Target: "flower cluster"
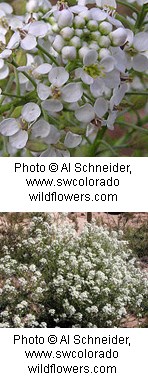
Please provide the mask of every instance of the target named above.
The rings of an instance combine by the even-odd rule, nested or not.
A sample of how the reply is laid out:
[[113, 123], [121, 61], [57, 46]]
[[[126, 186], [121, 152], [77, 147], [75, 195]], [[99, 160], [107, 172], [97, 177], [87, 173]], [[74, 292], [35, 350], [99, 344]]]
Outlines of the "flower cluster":
[[[5, 145], [10, 155], [16, 154], [18, 150], [24, 150], [23, 155], [30, 151], [33, 156], [69, 156], [72, 149], [85, 144], [85, 141], [94, 142], [98, 131], [102, 126], [113, 130], [117, 116], [121, 113], [123, 99], [131, 86], [130, 73], [140, 74], [148, 70], [148, 34], [145, 29], [139, 32], [126, 28], [116, 16], [116, 1], [96, 1], [96, 5], [90, 8], [87, 1], [78, 1], [78, 4], [70, 7], [63, 1], [53, 7], [48, 1], [30, 0], [27, 5], [27, 11], [37, 11], [21, 17], [13, 15], [11, 6], [1, 2], [0, 8], [1, 27], [0, 32], [0, 81], [9, 78], [9, 82], [1, 93], [1, 102], [0, 111], [6, 114], [0, 125], [0, 133], [5, 138]], [[16, 91], [9, 95], [9, 87], [13, 87]]]
[[3, 256], [0, 260], [0, 278], [1, 282], [0, 289], [0, 305], [1, 309], [0, 314], [0, 327], [42, 327], [42, 322], [38, 323], [37, 319], [40, 313], [44, 310], [41, 304], [43, 299], [43, 295], [46, 290], [46, 286], [45, 282], [41, 273], [34, 264], [30, 265], [23, 263], [19, 263], [15, 258], [11, 257], [11, 253], [6, 246], [3, 249]]
[[146, 307], [146, 299], [148, 290], [147, 277], [140, 269], [136, 267], [127, 243], [121, 239], [121, 234], [114, 231], [110, 233], [107, 228], [99, 227], [94, 223], [86, 225], [79, 236], [66, 218], [61, 217], [58, 225], [54, 215], [47, 214], [46, 219], [39, 215], [33, 217], [28, 228], [24, 233], [22, 240], [18, 239], [17, 246], [3, 246], [0, 267], [1, 301], [1, 312], [0, 316], [1, 326], [8, 327], [104, 327], [119, 326], [121, 319], [130, 313], [142, 316]]

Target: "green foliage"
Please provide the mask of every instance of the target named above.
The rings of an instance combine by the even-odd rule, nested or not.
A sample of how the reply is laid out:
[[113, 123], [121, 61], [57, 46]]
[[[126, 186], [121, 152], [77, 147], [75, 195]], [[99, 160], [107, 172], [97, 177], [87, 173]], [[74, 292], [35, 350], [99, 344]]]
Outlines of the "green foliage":
[[128, 240], [130, 248], [132, 249], [134, 254], [138, 256], [139, 258], [143, 258], [143, 260], [148, 260], [148, 220], [147, 222], [142, 224], [136, 228], [131, 227], [125, 228], [124, 236], [126, 240]]

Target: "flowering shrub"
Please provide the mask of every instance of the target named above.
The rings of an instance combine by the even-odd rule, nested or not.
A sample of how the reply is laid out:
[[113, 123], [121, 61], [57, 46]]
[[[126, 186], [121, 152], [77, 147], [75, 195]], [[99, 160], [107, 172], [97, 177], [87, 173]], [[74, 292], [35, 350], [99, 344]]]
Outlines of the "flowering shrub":
[[[70, 6], [63, 0], [54, 6], [47, 0], [29, 0], [26, 4], [26, 14], [22, 16], [14, 15], [12, 7], [5, 3], [0, 3], [0, 85], [1, 89], [0, 108], [1, 120], [0, 124], [1, 144], [1, 156], [21, 155], [30, 156], [64, 156], [77, 155], [96, 156], [102, 154], [116, 155], [121, 146], [127, 146], [128, 139], [136, 132], [146, 135], [147, 131], [143, 126], [148, 120], [147, 115], [142, 118], [136, 109], [143, 107], [147, 108], [148, 50], [147, 11], [148, 7], [146, 1], [137, 1], [141, 6], [141, 10], [130, 1], [124, 3], [133, 13], [129, 16], [119, 15], [116, 0], [96, 0], [95, 5], [93, 0], [78, 0], [76, 5]], [[123, 140], [117, 141], [112, 146], [107, 138], [103, 139], [106, 129], [113, 130], [116, 121], [122, 127], [129, 128], [128, 135], [123, 135]], [[137, 120], [134, 124], [124, 121], [123, 117], [127, 111], [132, 111], [135, 115]]]
[[122, 234], [114, 231], [109, 233], [108, 229], [98, 226], [94, 223], [86, 225], [79, 236], [65, 217], [60, 216], [59, 223], [54, 219], [54, 215], [48, 213], [45, 221], [41, 215], [33, 217], [28, 228], [20, 240], [18, 235], [17, 247], [3, 245], [1, 252], [0, 273], [0, 284], [1, 296], [0, 303], [1, 311], [0, 318], [1, 326], [8, 327], [106, 327], [119, 326], [121, 319], [130, 313], [142, 316], [146, 310], [146, 300], [148, 291], [147, 276], [135, 266], [135, 262], [128, 247], [128, 242], [121, 240]]

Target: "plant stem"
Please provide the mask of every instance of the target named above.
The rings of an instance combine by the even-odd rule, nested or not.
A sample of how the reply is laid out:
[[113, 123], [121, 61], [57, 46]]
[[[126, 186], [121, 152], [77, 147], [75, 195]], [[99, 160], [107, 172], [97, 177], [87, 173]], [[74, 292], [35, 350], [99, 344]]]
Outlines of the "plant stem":
[[15, 99], [8, 103], [0, 106], [0, 113], [8, 112], [11, 107], [12, 106], [16, 107], [22, 105], [26, 104], [25, 103], [25, 102], [29, 102], [31, 99], [31, 101], [35, 100], [36, 102], [36, 95], [35, 91], [32, 91], [30, 92], [26, 95], [21, 97], [17, 97], [17, 99]]
[[108, 148], [112, 154], [116, 157], [118, 156], [118, 155], [115, 150], [111, 147], [112, 146], [105, 141], [106, 140], [101, 140], [101, 143], [105, 146], [107, 147], [105, 148]]
[[8, 93], [4, 92], [2, 92], [2, 95], [14, 98], [17, 98], [22, 99], [23, 98], [24, 100], [24, 96], [19, 96], [15, 94]]
[[125, 95], [143, 95], [147, 96], [148, 95], [148, 91], [130, 91], [125, 93], [127, 94]]
[[83, 93], [83, 94], [86, 98], [92, 102], [94, 102], [94, 99], [92, 98], [84, 92]]
[[16, 88], [17, 96], [20, 96], [20, 86], [18, 72], [16, 68], [14, 68], [15, 79], [16, 83]]
[[[9, 80], [5, 89], [6, 94], [8, 92], [9, 92], [12, 86], [14, 79], [14, 74], [11, 74]], [[5, 95], [3, 95], [0, 100], [0, 104], [2, 104], [5, 99]]]
[[144, 128], [142, 128], [134, 124], [125, 122], [118, 120], [116, 120], [116, 124], [122, 125], [128, 128], [132, 128], [133, 130], [137, 130], [148, 135], [148, 130]]
[[147, 13], [148, 7], [148, 5], [146, 4], [144, 4], [140, 12], [139, 12], [135, 26], [135, 30], [136, 28], [138, 29], [140, 28], [142, 24]]
[[45, 48], [44, 48], [39, 44], [37, 44], [37, 46], [38, 50], [39, 50], [47, 56], [52, 62], [58, 66], [59, 66], [59, 65], [55, 58], [48, 52], [47, 52]]
[[[23, 71], [20, 72], [23, 74], [27, 79], [28, 77], [28, 79], [32, 84], [36, 89], [37, 84], [36, 83], [34, 79], [33, 81], [33, 79], [27, 72]], [[14, 58], [11, 63], [17, 70], [18, 66], [16, 62], [15, 63]]]
[[103, 126], [98, 132], [98, 133], [94, 142], [92, 145], [91, 149], [90, 150], [90, 156], [92, 157], [96, 155], [96, 151], [101, 143], [101, 139], [102, 140], [105, 133], [107, 129], [107, 126]]

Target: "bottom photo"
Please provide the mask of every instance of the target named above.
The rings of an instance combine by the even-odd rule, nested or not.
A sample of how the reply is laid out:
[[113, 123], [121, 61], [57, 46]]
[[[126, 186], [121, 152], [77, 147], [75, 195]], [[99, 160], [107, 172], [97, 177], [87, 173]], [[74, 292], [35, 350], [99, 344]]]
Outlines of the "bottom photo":
[[148, 327], [148, 213], [105, 212], [107, 213], [80, 212], [56, 213], [0, 213], [0, 327], [7, 328], [119, 328], [131, 328]]

